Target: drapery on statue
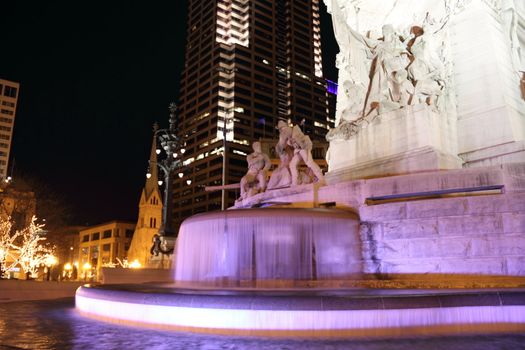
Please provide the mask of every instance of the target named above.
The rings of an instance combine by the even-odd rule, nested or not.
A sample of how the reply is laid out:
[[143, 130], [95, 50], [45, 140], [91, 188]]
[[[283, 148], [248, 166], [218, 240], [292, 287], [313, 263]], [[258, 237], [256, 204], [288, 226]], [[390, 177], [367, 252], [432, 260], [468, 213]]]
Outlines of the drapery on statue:
[[318, 183], [324, 184], [324, 177], [321, 170], [314, 160], [311, 153], [313, 144], [309, 137], [302, 132], [298, 125], [291, 127], [285, 121], [279, 120], [277, 127], [279, 131], [279, 141], [276, 147], [277, 154], [279, 154], [286, 150], [289, 145], [293, 151], [293, 155], [289, 163], [291, 179], [291, 185], [294, 186], [303, 183], [303, 177], [298, 168], [299, 164], [302, 160], [317, 179]]
[[253, 142], [252, 147], [254, 152], [247, 156], [248, 170], [245, 176], [242, 177], [240, 184], [241, 195], [240, 200], [245, 199], [258, 193], [262, 192], [266, 189], [267, 179], [267, 172], [271, 165], [270, 159], [266, 154], [262, 152], [260, 142]]

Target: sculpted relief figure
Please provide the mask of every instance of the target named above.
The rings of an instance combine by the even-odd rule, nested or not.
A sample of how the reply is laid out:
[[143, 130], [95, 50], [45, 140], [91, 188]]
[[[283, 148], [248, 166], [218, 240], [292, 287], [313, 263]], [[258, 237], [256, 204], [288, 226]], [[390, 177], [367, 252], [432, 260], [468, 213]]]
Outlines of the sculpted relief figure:
[[[352, 11], [351, 5], [347, 5], [336, 0], [325, 0], [328, 10], [332, 15], [332, 20], [335, 36], [339, 46], [340, 50], [336, 57], [336, 66], [339, 70], [339, 83], [341, 87], [345, 82], [344, 91], [346, 93], [338, 95], [336, 120], [338, 123], [344, 121], [352, 121], [362, 116], [365, 101], [370, 79], [369, 78], [371, 59], [369, 50], [364, 46], [352, 38], [347, 23], [347, 19]], [[350, 110], [348, 107], [349, 104], [353, 104]]]
[[271, 165], [269, 157], [262, 152], [260, 142], [254, 142], [252, 145], [254, 152], [247, 156], [248, 168], [246, 175], [242, 177], [240, 184], [241, 194], [241, 199], [245, 199], [258, 193], [262, 192], [266, 189], [267, 179], [267, 172]]
[[519, 17], [517, 5], [515, 0], [501, 0], [501, 10], [500, 14], [503, 26], [504, 26], [504, 33], [510, 43], [511, 57], [514, 70], [518, 73], [519, 77], [522, 78], [525, 73], [525, 47], [525, 43], [521, 42], [518, 35]]
[[451, 16], [459, 9], [459, 5], [446, 8], [445, 15], [440, 21], [434, 21], [427, 12], [425, 17], [421, 16], [421, 25], [414, 25], [397, 32], [391, 24], [383, 25], [381, 38], [373, 39], [370, 33], [362, 34], [349, 25], [351, 21], [348, 17], [351, 13], [355, 18], [360, 10], [354, 8], [359, 2], [348, 0], [324, 0], [332, 16], [335, 35], [341, 51], [338, 55], [339, 83], [344, 92], [338, 96], [336, 121], [337, 126], [327, 134], [327, 140], [347, 139], [370, 123], [376, 116], [408, 106], [416, 104], [427, 104], [439, 113], [448, 114], [454, 108], [453, 93], [450, 89], [453, 73], [447, 73], [451, 67], [447, 63], [447, 42], [444, 38], [444, 29]]
[[430, 26], [422, 27], [418, 26], [414, 26], [410, 29], [413, 36], [409, 41], [408, 46], [412, 61], [407, 69], [409, 77], [414, 85], [414, 94], [416, 100], [409, 104], [420, 103], [426, 103], [429, 105], [435, 105], [438, 96], [444, 86], [444, 66], [437, 54], [437, 50], [432, 47], [433, 43], [432, 30]]

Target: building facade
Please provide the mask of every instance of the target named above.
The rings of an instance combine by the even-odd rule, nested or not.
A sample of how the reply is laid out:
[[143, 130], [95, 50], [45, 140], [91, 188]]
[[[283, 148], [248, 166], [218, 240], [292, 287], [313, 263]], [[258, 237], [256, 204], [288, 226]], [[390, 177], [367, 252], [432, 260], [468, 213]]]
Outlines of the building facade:
[[118, 264], [117, 258], [122, 261], [127, 255], [133, 235], [135, 224], [129, 222], [113, 221], [111, 222], [89, 227], [80, 231], [79, 236], [79, 278], [98, 280], [100, 269], [103, 265], [112, 264]]
[[0, 179], [6, 179], [8, 175], [8, 167], [10, 151], [11, 147], [16, 110], [19, 92], [19, 83], [9, 81], [0, 79]]
[[181, 134], [186, 140], [186, 152], [183, 160], [187, 167], [183, 177], [176, 178], [174, 193], [174, 216], [176, 224], [196, 213], [224, 208], [233, 204], [239, 193], [235, 191], [226, 192], [224, 198], [220, 191], [206, 193], [203, 187], [237, 183], [246, 172], [245, 156], [251, 152], [251, 142], [261, 139], [277, 138], [276, 124], [279, 119], [288, 120], [301, 125], [304, 132], [314, 140], [323, 140], [328, 129], [334, 125], [334, 111], [330, 110], [327, 84], [322, 74], [319, 8], [319, 0], [290, 1], [286, 0], [221, 0], [215, 1], [189, 0], [185, 67], [182, 74], [179, 109]]

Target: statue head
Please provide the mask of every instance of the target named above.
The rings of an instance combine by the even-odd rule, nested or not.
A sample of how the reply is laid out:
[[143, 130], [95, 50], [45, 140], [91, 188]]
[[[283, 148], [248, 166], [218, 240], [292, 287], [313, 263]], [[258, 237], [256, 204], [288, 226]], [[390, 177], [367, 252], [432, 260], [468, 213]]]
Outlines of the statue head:
[[280, 132], [285, 128], [289, 127], [288, 123], [283, 120], [279, 120], [277, 124], [276, 130], [277, 128]]
[[415, 25], [411, 27], [410, 31], [414, 36], [418, 37], [424, 34], [424, 30], [423, 27]]
[[384, 38], [392, 36], [395, 32], [392, 24], [385, 24], [387, 25], [383, 25], [382, 29], [382, 33]]
[[261, 153], [262, 152], [261, 143], [258, 141], [256, 141], [252, 143], [252, 148], [254, 151], [255, 152]]

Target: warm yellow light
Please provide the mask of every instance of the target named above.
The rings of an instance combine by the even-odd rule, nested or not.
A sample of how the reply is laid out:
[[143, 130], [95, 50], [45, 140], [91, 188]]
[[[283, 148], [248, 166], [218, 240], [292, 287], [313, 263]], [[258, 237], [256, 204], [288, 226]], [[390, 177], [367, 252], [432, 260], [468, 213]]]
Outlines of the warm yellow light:
[[136, 259], [128, 265], [130, 266], [128, 267], [133, 268], [141, 268], [141, 266], [140, 262]]
[[48, 255], [50, 256], [47, 256], [46, 261], [47, 262], [45, 262], [47, 266], [51, 266], [56, 264], [58, 261], [56, 257], [52, 255]]
[[90, 263], [86, 262], [83, 266], [84, 271], [85, 270], [88, 270], [92, 268], [92, 265]]
[[68, 271], [72, 270], [72, 266], [71, 263], [66, 263], [64, 266], [64, 270]]

